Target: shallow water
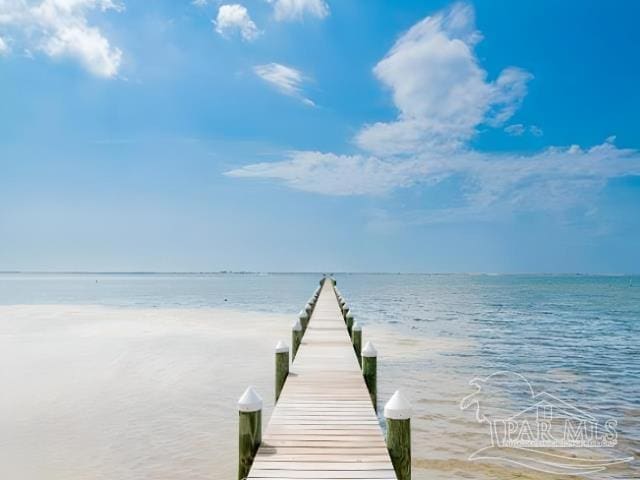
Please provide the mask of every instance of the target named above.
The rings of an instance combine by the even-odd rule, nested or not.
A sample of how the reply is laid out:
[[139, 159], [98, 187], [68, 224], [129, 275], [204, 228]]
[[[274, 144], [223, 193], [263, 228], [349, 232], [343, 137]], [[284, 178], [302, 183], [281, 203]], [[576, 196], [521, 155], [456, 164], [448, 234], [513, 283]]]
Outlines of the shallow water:
[[[288, 339], [290, 322], [316, 286], [318, 275], [4, 275], [0, 279], [0, 479], [91, 479], [234, 478], [236, 465], [236, 399], [249, 383], [262, 391], [268, 411], [272, 404], [273, 346], [279, 338]], [[505, 369], [526, 376], [536, 392], [544, 390], [602, 419], [617, 419], [618, 443], [616, 449], [582, 451], [581, 457], [637, 455], [640, 448], [640, 372], [638, 338], [640, 331], [640, 277], [436, 275], [337, 275], [339, 286], [364, 328], [364, 338], [374, 342], [379, 351], [379, 396], [381, 405], [399, 387], [414, 403], [413, 436], [414, 479], [454, 478], [563, 478], [496, 460], [468, 461], [470, 454], [491, 442], [487, 425], [478, 423], [472, 410], [460, 410], [460, 401], [475, 390], [468, 381]], [[492, 391], [483, 406], [515, 410], [527, 399], [518, 389], [505, 388]], [[640, 469], [636, 460], [591, 475], [587, 478], [638, 478]]]

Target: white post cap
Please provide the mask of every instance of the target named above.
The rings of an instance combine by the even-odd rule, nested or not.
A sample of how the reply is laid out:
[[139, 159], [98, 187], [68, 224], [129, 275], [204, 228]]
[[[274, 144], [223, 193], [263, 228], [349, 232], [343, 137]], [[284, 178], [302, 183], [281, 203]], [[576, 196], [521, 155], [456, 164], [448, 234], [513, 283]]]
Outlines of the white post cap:
[[308, 312], [309, 312], [313, 309], [312, 305], [312, 301], [310, 300], [306, 305], [304, 310]]
[[361, 325], [356, 321], [355, 321], [352, 327], [352, 331], [361, 331], [362, 329]]
[[350, 310], [349, 310], [346, 316], [348, 318], [349, 318], [353, 319], [354, 317]]
[[361, 353], [362, 356], [367, 357], [377, 357], [377, 351], [373, 345], [370, 341], [368, 341], [365, 346]]
[[262, 410], [263, 404], [262, 399], [252, 386], [249, 386], [244, 393], [240, 398], [238, 402], [238, 408], [240, 412], [256, 412]]
[[299, 313], [299, 319], [304, 319], [308, 318], [308, 314], [305, 310], [301, 310]]
[[412, 412], [411, 405], [398, 389], [384, 407], [384, 414], [385, 418], [395, 420], [403, 420], [410, 419]]
[[297, 331], [302, 331], [302, 326], [299, 319], [297, 319], [292, 326], [292, 330]]
[[283, 340], [279, 340], [275, 348], [275, 352], [278, 353], [288, 353], [289, 351], [289, 347]]

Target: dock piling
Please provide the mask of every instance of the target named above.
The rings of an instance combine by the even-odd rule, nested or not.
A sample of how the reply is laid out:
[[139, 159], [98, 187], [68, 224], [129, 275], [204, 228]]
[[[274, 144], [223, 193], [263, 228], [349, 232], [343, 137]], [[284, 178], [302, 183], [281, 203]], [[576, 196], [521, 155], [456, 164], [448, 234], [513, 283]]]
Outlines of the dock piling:
[[345, 302], [341, 309], [343, 317], [346, 323], [347, 314], [348, 314], [350, 309], [349, 308], [348, 304]]
[[275, 348], [275, 400], [277, 403], [289, 372], [289, 346], [282, 340], [278, 342]]
[[396, 391], [384, 408], [384, 414], [387, 426], [387, 447], [398, 480], [411, 480], [411, 431], [410, 426], [411, 406], [401, 393], [400, 391]]
[[301, 310], [298, 317], [302, 328], [302, 336], [305, 333], [309, 322], [310, 317], [309, 312], [308, 314], [306, 310]]
[[242, 480], [246, 478], [250, 470], [257, 451], [262, 441], [262, 398], [250, 385], [238, 401], [239, 419], [239, 449], [238, 472], [238, 480]]
[[375, 411], [377, 412], [377, 351], [371, 342], [368, 341], [361, 353], [362, 357], [362, 371], [373, 405]]
[[303, 330], [302, 325], [299, 318], [292, 326], [292, 360], [294, 360], [297, 352], [302, 340]]
[[362, 338], [362, 328], [359, 323], [355, 321], [352, 328], [352, 341], [353, 347], [355, 351], [358, 362], [362, 369], [362, 359], [361, 354], [362, 344], [361, 346]]
[[354, 322], [354, 318], [351, 312], [348, 312], [346, 316], [346, 322], [347, 328], [350, 338], [352, 338], [352, 330]]

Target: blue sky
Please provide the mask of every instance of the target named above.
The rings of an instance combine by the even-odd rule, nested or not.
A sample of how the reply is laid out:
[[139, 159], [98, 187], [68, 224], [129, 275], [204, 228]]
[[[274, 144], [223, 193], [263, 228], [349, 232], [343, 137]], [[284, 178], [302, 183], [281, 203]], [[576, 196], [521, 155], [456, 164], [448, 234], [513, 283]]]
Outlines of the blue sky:
[[474, 272], [640, 272], [640, 145], [638, 126], [640, 67], [637, 2], [551, 1], [500, 2], [275, 0], [218, 1], [48, 0], [0, 0], [0, 270], [204, 271], [208, 270]]

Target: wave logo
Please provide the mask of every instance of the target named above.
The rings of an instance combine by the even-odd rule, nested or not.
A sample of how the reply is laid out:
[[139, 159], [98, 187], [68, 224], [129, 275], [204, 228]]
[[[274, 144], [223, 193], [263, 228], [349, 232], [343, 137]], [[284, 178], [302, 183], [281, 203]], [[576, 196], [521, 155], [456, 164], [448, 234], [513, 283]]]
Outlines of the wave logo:
[[[527, 379], [520, 374], [508, 371], [501, 371], [484, 378], [474, 378], [468, 383], [477, 390], [461, 400], [460, 406], [462, 410], [475, 408], [476, 421], [490, 426], [491, 444], [476, 451], [469, 457], [469, 461], [488, 460], [500, 460], [531, 469], [553, 474], [580, 475], [596, 473], [615, 465], [631, 462], [634, 457], [614, 457], [605, 454], [601, 450], [617, 446], [617, 421], [611, 418], [601, 423], [592, 415], [544, 391], [536, 393]], [[519, 393], [525, 404], [515, 412], [508, 412], [502, 407], [494, 407], [496, 396], [506, 392]], [[588, 449], [587, 453], [576, 454], [576, 449]]]

